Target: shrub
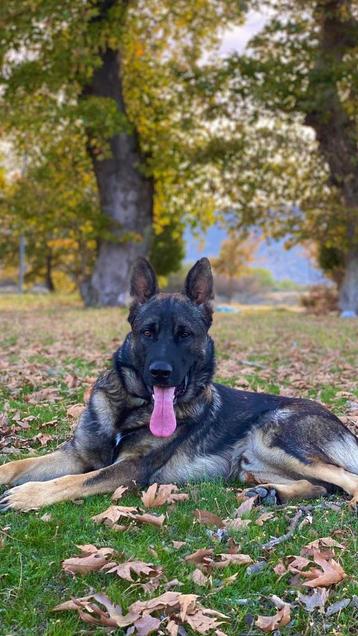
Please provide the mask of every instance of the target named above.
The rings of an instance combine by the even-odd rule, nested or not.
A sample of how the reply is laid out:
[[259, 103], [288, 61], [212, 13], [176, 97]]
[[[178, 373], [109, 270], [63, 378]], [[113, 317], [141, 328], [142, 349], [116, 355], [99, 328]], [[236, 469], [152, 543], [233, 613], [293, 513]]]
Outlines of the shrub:
[[317, 315], [323, 315], [334, 311], [338, 311], [338, 292], [336, 287], [324, 285], [313, 285], [309, 290], [308, 294], [301, 297], [301, 303], [305, 308], [307, 312]]

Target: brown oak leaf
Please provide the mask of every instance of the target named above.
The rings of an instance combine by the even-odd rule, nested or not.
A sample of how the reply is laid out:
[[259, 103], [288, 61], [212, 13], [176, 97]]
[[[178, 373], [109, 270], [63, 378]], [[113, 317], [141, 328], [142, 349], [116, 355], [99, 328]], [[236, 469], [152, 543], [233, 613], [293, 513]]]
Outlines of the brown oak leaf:
[[132, 576], [133, 573], [140, 577], [144, 576], [147, 577], [155, 577], [162, 574], [162, 568], [158, 566], [154, 566], [150, 562], [149, 564], [139, 560], [129, 560], [119, 564], [111, 564], [111, 569], [107, 569], [107, 573], [114, 573], [121, 578], [131, 582], [134, 580]]
[[221, 518], [217, 515], [209, 511], [196, 509], [194, 512], [194, 516], [196, 517], [200, 524], [205, 525], [213, 525], [219, 528], [225, 527], [225, 524]]
[[340, 564], [333, 559], [327, 560], [323, 558], [319, 552], [314, 552], [314, 561], [320, 566], [321, 570], [313, 569], [312, 574], [313, 578], [302, 585], [312, 588], [319, 587], [326, 587], [338, 583], [346, 577], [346, 574]]
[[123, 494], [128, 490], [128, 487], [120, 485], [116, 490], [115, 490], [111, 497], [113, 501], [117, 501], [122, 498]]
[[265, 632], [272, 632], [286, 625], [290, 622], [291, 618], [291, 608], [289, 604], [284, 604], [282, 608], [273, 616], [267, 616], [259, 615], [254, 624], [260, 629]]
[[154, 483], [143, 493], [141, 498], [143, 505], [147, 508], [158, 507], [167, 504], [172, 504], [180, 501], [184, 501], [188, 499], [189, 495], [185, 493], [180, 493], [178, 487], [174, 484], [160, 484]]
[[77, 545], [81, 552], [81, 556], [67, 559], [62, 562], [62, 567], [65, 572], [75, 575], [76, 574], [86, 574], [90, 572], [101, 570], [106, 565], [114, 565], [114, 563], [109, 564], [109, 557], [111, 557], [115, 554], [115, 550], [111, 548], [98, 548], [90, 543], [86, 545]]
[[85, 406], [82, 404], [74, 404], [67, 409], [67, 416], [77, 419], [78, 419], [85, 409]]
[[104, 522], [105, 524], [110, 526], [116, 523], [121, 517], [133, 519], [137, 513], [137, 508], [129, 506], [111, 506], [103, 512], [96, 515], [91, 518], [96, 523], [100, 523]]
[[214, 552], [213, 549], [209, 548], [201, 548], [199, 549], [193, 553], [185, 557], [185, 561], [196, 563], [200, 563], [204, 562], [205, 558], [209, 557], [213, 557], [212, 556]]

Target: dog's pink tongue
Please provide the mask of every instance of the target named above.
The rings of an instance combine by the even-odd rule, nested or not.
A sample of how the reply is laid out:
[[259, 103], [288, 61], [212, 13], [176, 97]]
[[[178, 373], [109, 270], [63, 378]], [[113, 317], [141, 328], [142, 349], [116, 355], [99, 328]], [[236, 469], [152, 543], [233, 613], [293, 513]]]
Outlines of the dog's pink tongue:
[[176, 420], [173, 403], [174, 397], [175, 387], [162, 388], [154, 386], [154, 406], [150, 421], [150, 430], [153, 435], [160, 437], [168, 437], [176, 430]]

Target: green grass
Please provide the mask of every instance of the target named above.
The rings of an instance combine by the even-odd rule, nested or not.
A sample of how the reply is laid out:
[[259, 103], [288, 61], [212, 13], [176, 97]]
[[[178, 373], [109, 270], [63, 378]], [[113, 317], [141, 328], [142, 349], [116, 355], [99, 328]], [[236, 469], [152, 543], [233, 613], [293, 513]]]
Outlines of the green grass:
[[[356, 593], [357, 534], [358, 519], [344, 504], [339, 511], [314, 508], [312, 523], [306, 525], [289, 541], [266, 553], [261, 547], [269, 538], [285, 532], [295, 509], [288, 507], [275, 510], [275, 517], [261, 527], [253, 523], [262, 509], [255, 509], [247, 516], [252, 522], [245, 530], [234, 534], [243, 551], [256, 560], [263, 557], [267, 560], [266, 568], [256, 575], [247, 576], [245, 567], [234, 566], [213, 572], [211, 587], [197, 587], [190, 578], [195, 566], [184, 562], [184, 556], [201, 547], [213, 547], [216, 553], [227, 551], [225, 545], [213, 540], [206, 528], [198, 523], [192, 513], [197, 508], [210, 510], [224, 518], [232, 516], [237, 506], [235, 489], [218, 483], [188, 485], [189, 500], [165, 509], [168, 517], [162, 529], [151, 526], [132, 527], [123, 534], [93, 523], [91, 518], [111, 504], [108, 496], [92, 497], [77, 505], [70, 502], [27, 514], [7, 513], [0, 518], [0, 636], [103, 634], [103, 629], [90, 627], [81, 621], [74, 612], [53, 613], [51, 608], [72, 596], [84, 596], [93, 590], [103, 591], [125, 609], [138, 598], [148, 598], [137, 587], [110, 575], [95, 573], [73, 578], [61, 570], [62, 560], [79, 554], [76, 545], [87, 543], [113, 547], [128, 558], [136, 557], [162, 566], [167, 580], [178, 579], [182, 584], [178, 591], [199, 594], [204, 605], [229, 615], [229, 623], [222, 629], [230, 636], [261, 633], [251, 624], [251, 616], [276, 613], [267, 597], [273, 593], [290, 602], [295, 602], [298, 589], [289, 584], [288, 575], [279, 579], [272, 569], [283, 556], [298, 553], [306, 543], [321, 536], [334, 536], [346, 547], [335, 554], [348, 576], [341, 584], [331, 589], [328, 604]], [[21, 419], [34, 415], [28, 426], [11, 437], [10, 447], [17, 443], [22, 457], [31, 452], [46, 452], [64, 440], [72, 423], [65, 415], [69, 406], [82, 401], [85, 389], [103, 368], [127, 331], [126, 313], [121, 310], [83, 310], [75, 299], [56, 299], [52, 305], [48, 297], [1, 297], [0, 378], [0, 409], [13, 426], [13, 416], [19, 411]], [[318, 398], [340, 416], [349, 415], [350, 404], [357, 400], [356, 370], [358, 341], [356, 323], [335, 318], [317, 318], [291, 312], [262, 310], [217, 316], [213, 329], [218, 353], [218, 379], [232, 386]], [[344, 635], [358, 633], [358, 611], [350, 608], [328, 618], [317, 611], [310, 615], [297, 604], [292, 611], [292, 621], [280, 633], [314, 635], [329, 634]], [[31, 404], [27, 401], [33, 392], [45, 387], [56, 388], [60, 399], [54, 402]], [[44, 448], [32, 438], [40, 432], [54, 435]], [[127, 495], [120, 504], [140, 505], [139, 496]], [[233, 584], [222, 587], [223, 580], [237, 571], [239, 575]], [[173, 549], [172, 540], [185, 540], [187, 545], [177, 551]], [[65, 378], [69, 375], [77, 376], [78, 383], [70, 389]], [[20, 456], [5, 454], [0, 446], [0, 462]], [[49, 522], [40, 519], [46, 511], [52, 514]], [[161, 587], [150, 596], [158, 595], [165, 590]], [[45, 425], [56, 418], [56, 424]]]

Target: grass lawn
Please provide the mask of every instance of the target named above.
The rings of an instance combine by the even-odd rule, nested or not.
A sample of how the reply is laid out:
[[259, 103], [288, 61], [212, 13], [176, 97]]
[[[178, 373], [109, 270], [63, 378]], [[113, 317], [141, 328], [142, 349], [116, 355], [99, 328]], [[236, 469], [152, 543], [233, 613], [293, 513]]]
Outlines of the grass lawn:
[[[24, 514], [6, 513], [0, 519], [0, 636], [103, 634], [104, 628], [91, 626], [81, 621], [76, 612], [53, 613], [51, 608], [68, 599], [102, 591], [125, 610], [137, 599], [146, 599], [164, 593], [166, 581], [177, 579], [177, 592], [198, 594], [203, 605], [224, 613], [230, 619], [220, 627], [227, 635], [262, 634], [254, 623], [258, 615], [275, 615], [276, 611], [269, 597], [273, 594], [292, 604], [291, 621], [279, 631], [283, 634], [319, 635], [324, 634], [346, 635], [358, 633], [358, 602], [329, 616], [318, 608], [309, 613], [298, 599], [298, 593], [309, 594], [310, 588], [295, 585], [290, 572], [280, 576], [272, 569], [288, 555], [299, 555], [303, 545], [321, 537], [334, 537], [344, 548], [335, 548], [335, 557], [347, 575], [340, 584], [330, 586], [326, 607], [357, 594], [357, 517], [345, 504], [327, 509], [317, 500], [306, 521], [291, 539], [268, 551], [261, 546], [272, 537], [285, 533], [298, 505], [268, 509], [275, 515], [260, 526], [254, 523], [264, 508], [255, 508], [244, 517], [252, 522], [245, 527], [230, 533], [240, 545], [240, 552], [250, 555], [255, 563], [262, 558], [267, 562], [261, 570], [249, 575], [246, 565], [214, 570], [205, 585], [199, 585], [191, 579], [195, 566], [183, 558], [199, 548], [213, 548], [217, 554], [229, 551], [227, 544], [218, 542], [212, 528], [199, 523], [194, 514], [195, 509], [206, 509], [225, 519], [235, 515], [239, 483], [233, 488], [219, 483], [191, 484], [182, 489], [190, 495], [187, 501], [153, 510], [167, 515], [163, 528], [146, 525], [131, 525], [125, 532], [117, 532], [103, 525], [97, 525], [90, 519], [111, 504], [110, 496], [96, 496], [84, 501], [63, 503], [35, 512]], [[0, 462], [50, 450], [64, 440], [75, 420], [67, 414], [70, 406], [81, 403], [93, 380], [108, 365], [111, 355], [127, 331], [126, 312], [117, 309], [84, 310], [75, 298], [19, 297], [2, 296], [0, 303]], [[313, 317], [283, 310], [249, 311], [217, 315], [212, 331], [216, 343], [218, 363], [217, 380], [234, 387], [309, 397], [322, 401], [354, 429], [358, 421], [358, 389], [357, 385], [358, 321], [342, 320], [335, 317]], [[136, 558], [163, 567], [165, 577], [156, 591], [145, 594], [138, 583], [131, 583], [109, 574], [97, 572], [72, 577], [61, 569], [61, 561], [79, 554], [77, 546], [83, 544], [115, 548], [125, 559]], [[142, 506], [139, 494], [124, 495], [119, 504]], [[174, 549], [172, 540], [186, 542], [180, 549]], [[329, 502], [341, 502], [343, 497], [330, 497]], [[195, 634], [187, 626], [180, 634]]]

